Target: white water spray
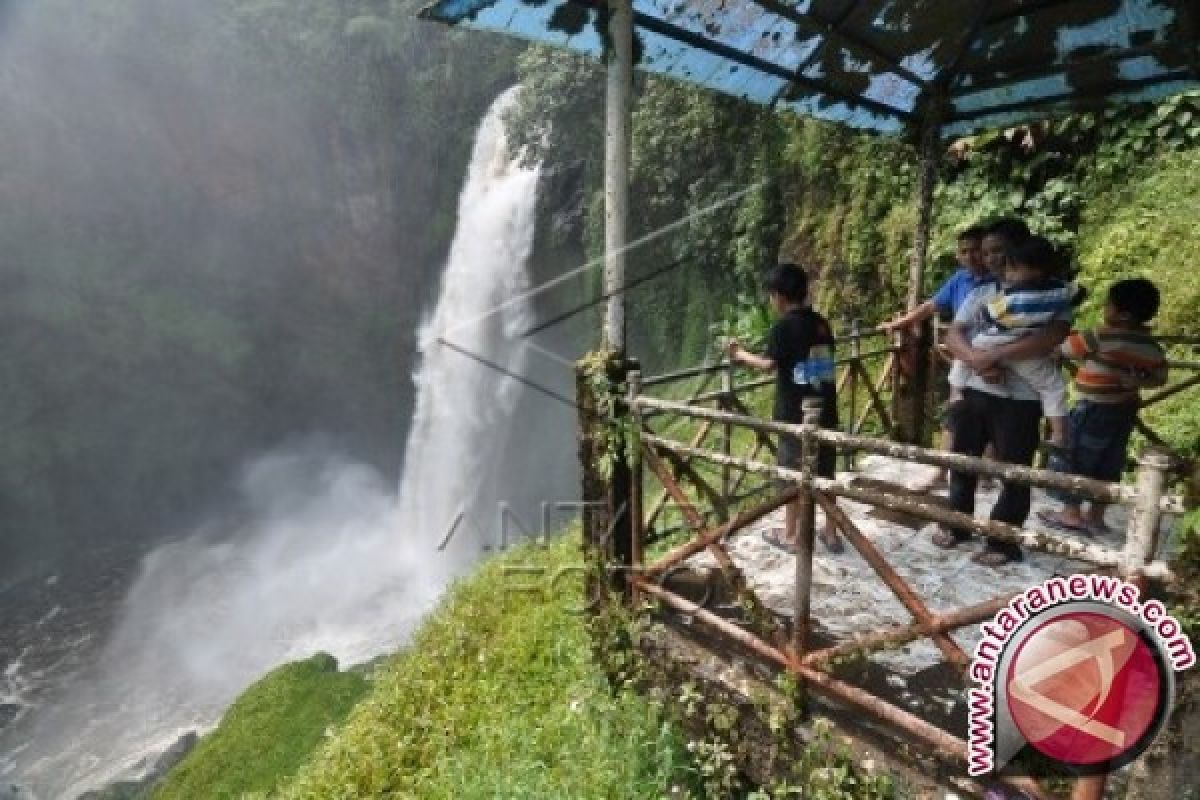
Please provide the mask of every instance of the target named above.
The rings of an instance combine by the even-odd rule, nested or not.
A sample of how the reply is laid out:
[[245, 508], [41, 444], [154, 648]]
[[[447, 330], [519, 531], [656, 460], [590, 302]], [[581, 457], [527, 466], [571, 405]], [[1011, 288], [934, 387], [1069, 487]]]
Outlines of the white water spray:
[[[527, 285], [526, 265], [533, 243], [537, 174], [510, 159], [501, 116], [515, 99], [513, 89], [498, 98], [480, 127], [459, 208], [459, 221], [436, 307], [421, 331], [422, 361], [416, 374], [417, 402], [398, 494], [371, 470], [333, 457], [316, 441], [261, 459], [246, 470], [241, 485], [245, 508], [233, 518], [210, 523], [182, 541], [159, 548], [146, 559], [114, 633], [96, 667], [33, 723], [0, 779], [30, 783], [40, 797], [67, 797], [135, 771], [139, 763], [186, 731], [210, 727], [241, 689], [277, 664], [326, 650], [348, 665], [400, 647], [449, 579], [482, 556], [495, 511], [506, 499], [550, 490], [571, 474], [570, 413], [538, 411], [540, 448], [519, 440], [534, 399], [517, 375], [525, 368], [528, 350], [515, 335], [533, 319], [529, 302], [518, 299]], [[536, 471], [511, 468], [516, 455], [540, 449]]]
[[528, 347], [518, 334], [530, 326], [533, 316], [527, 293], [529, 281], [524, 267], [532, 250], [536, 207], [537, 172], [514, 163], [506, 143], [502, 115], [516, 99], [515, 87], [500, 96], [480, 127], [459, 208], [459, 224], [443, 278], [439, 303], [419, 334], [424, 357], [417, 374], [417, 400], [400, 489], [401, 516], [418, 530], [443, 532], [442, 545], [449, 553], [478, 552], [505, 498], [508, 471], [501, 455], [508, 450], [511, 420], [526, 387], [517, 377], [526, 372]]

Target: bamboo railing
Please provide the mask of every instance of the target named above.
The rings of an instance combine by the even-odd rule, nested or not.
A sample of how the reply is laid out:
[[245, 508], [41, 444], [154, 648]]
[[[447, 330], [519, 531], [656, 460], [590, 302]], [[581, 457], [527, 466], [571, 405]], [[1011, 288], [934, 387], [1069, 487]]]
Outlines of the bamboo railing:
[[[1139, 408], [1144, 409], [1162, 402], [1182, 392], [1200, 385], [1200, 361], [1176, 358], [1169, 358], [1168, 367], [1172, 375], [1183, 373], [1175, 382], [1143, 395]], [[932, 370], [937, 371], [946, 367], [952, 359], [942, 345], [947, 325], [939, 321], [933, 325], [933, 345], [930, 351]], [[1200, 336], [1176, 335], [1155, 335], [1155, 339], [1172, 351], [1191, 350], [1193, 356], [1200, 351]], [[1170, 451], [1177, 459], [1186, 457], [1173, 447], [1139, 415], [1135, 424], [1138, 432], [1152, 445]], [[1067, 368], [1073, 370], [1073, 366], [1068, 361]], [[932, 393], [927, 400], [932, 404]]]
[[[902, 347], [899, 337], [889, 335], [877, 328], [865, 328], [855, 319], [846, 332], [837, 336], [838, 353], [836, 359], [838, 396], [844, 398], [841, 410], [850, 433], [857, 434], [869, 429], [884, 436], [892, 435], [896, 416], [897, 355]], [[686, 381], [699, 379], [685, 399], [686, 404], [694, 406], [712, 406], [718, 411], [751, 416], [750, 398], [774, 385], [775, 378], [750, 376], [726, 359], [718, 362], [673, 371], [647, 378], [642, 383], [643, 389], [660, 391]], [[771, 487], [765, 484], [744, 492], [743, 487], [752, 472], [727, 464], [720, 467], [720, 487], [722, 496], [735, 504], [760, 496]], [[652, 542], [689, 528], [687, 521], [659, 526], [659, 520], [671, 501], [670, 493], [664, 488], [648, 506], [645, 522], [647, 542]], [[713, 432], [720, 432], [719, 449], [726, 456], [731, 456], [736, 423], [707, 420], [700, 425], [689, 444], [698, 448]], [[750, 458], [757, 458], [763, 451], [776, 455], [775, 442], [763, 431], [752, 431], [755, 442]], [[671, 459], [667, 465], [676, 481], [685, 477], [694, 483], [699, 476], [677, 459]], [[701, 516], [725, 519], [718, 509], [700, 510]], [[846, 468], [852, 468], [854, 452], [848, 448], [844, 452]], [[720, 388], [710, 388], [719, 379]]]
[[[1184, 510], [1184, 499], [1164, 492], [1165, 476], [1173, 466], [1169, 455], [1151, 448], [1139, 460], [1137, 485], [1133, 487], [909, 445], [859, 433], [861, 412], [855, 407], [849, 433], [819, 428], [819, 407], [806, 404], [804, 424], [764, 420], [749, 413], [744, 395], [770, 383], [757, 379], [738, 384], [733, 366], [723, 363], [687, 369], [643, 381], [637, 371], [628, 373], [623, 408], [629, 416], [633, 475], [630, 499], [628, 588], [631, 598], [657, 601], [664, 613], [682, 614], [766, 664], [793, 674], [804, 688], [863, 713], [946, 761], [961, 764], [967, 751], [966, 742], [881, 696], [833, 675], [831, 666], [848, 654], [871, 654], [927, 638], [950, 666], [961, 674], [970, 659], [949, 634], [993, 617], [1012, 597], [1006, 594], [965, 608], [934, 612], [839, 505], [848, 500], [1016, 543], [1026, 548], [1069, 558], [1142, 582], [1174, 580], [1170, 566], [1157, 558], [1161, 516]], [[815, 474], [819, 446], [832, 446], [840, 455], [866, 452], [1042, 488], [1065, 490], [1097, 502], [1125, 505], [1133, 509], [1123, 549], [959, 513], [901, 492], [859, 486]], [[912, 622], [858, 633], [817, 647], [813, 642], [812, 576], [816, 508], [820, 508], [912, 617]], [[790, 621], [782, 625], [766, 611], [724, 545], [729, 537], [791, 501], [800, 505], [793, 608]], [[746, 615], [739, 619], [717, 613], [673, 590], [667, 578], [700, 552], [709, 552]], [[877, 332], [855, 333], [848, 354], [839, 355], [839, 386], [847, 389], [856, 381], [873, 387], [867, 406], [888, 429], [887, 405], [880, 393], [887, 384], [862, 366], [865, 359], [887, 358], [880, 375], [894, 374], [897, 348], [890, 346], [865, 350], [855, 345]], [[800, 469], [782, 468], [759, 458], [781, 433], [798, 437], [802, 445], [803, 463]], [[682, 401], [647, 395], [646, 389], [697, 377], [700, 381]], [[651, 425], [665, 419], [686, 419], [694, 426], [686, 440], [673, 438]], [[651, 561], [645, 557], [651, 543], [680, 530], [691, 535]], [[750, 475], [787, 482], [793, 488], [767, 496], [772, 483], [741, 491]], [[655, 530], [655, 523], [669, 506], [679, 511], [682, 521], [677, 527]], [[1009, 781], [1034, 798], [1050, 796], [1035, 781], [1022, 779]], [[662, 486], [662, 494], [647, 507], [641, 497], [652, 481]], [[735, 432], [749, 436], [749, 453], [735, 454]], [[720, 389], [708, 389], [720, 377]]]
[[[861, 712], [946, 761], [962, 764], [967, 743], [866, 688], [852, 685], [831, 672], [845, 656], [873, 654], [927, 638], [947, 664], [961, 672], [969, 660], [950, 633], [990, 619], [1012, 599], [1006, 594], [963, 608], [933, 611], [841, 507], [846, 500], [1018, 544], [1028, 549], [1068, 558], [1140, 583], [1173, 581], [1171, 566], [1157, 557], [1161, 517], [1184, 511], [1184, 499], [1164, 491], [1167, 473], [1184, 465], [1143, 422], [1141, 429], [1150, 445], [1137, 462], [1137, 484], [1130, 486], [950, 453], [889, 440], [913, 399], [901, 391], [928, 391], [927, 383], [905, 384], [913, 374], [913, 339], [854, 324], [838, 338], [837, 383], [843, 431], [821, 429], [817, 407], [806, 408], [805, 423], [791, 424], [756, 417], [773, 379], [749, 375], [726, 361], [687, 368], [645, 379], [631, 365], [617, 370], [611, 387], [620, 398], [609, 405], [625, 418], [625, 478], [609, 480], [602, 512], [590, 524], [585, 513], [585, 541], [603, 538], [602, 522], [627, 542], [608, 543], [627, 601], [654, 600], [665, 613], [681, 614], [765, 664], [793, 674], [804, 688]], [[1063, 490], [1096, 502], [1122, 505], [1132, 509], [1122, 548], [961, 514], [897, 488], [881, 488], [817, 476], [815, 461], [820, 446], [833, 447], [851, 472], [856, 453], [870, 453], [1041, 488]], [[911, 622], [858, 632], [818, 645], [811, 635], [817, 624], [811, 604], [815, 514], [819, 507], [911, 616]], [[728, 538], [792, 501], [799, 503], [800, 531], [795, 573], [794, 606], [787, 622], [766, 611], [726, 548]], [[669, 578], [701, 552], [710, 553], [743, 615], [719, 614], [673, 590]], [[1189, 346], [1200, 350], [1200, 337], [1159, 336], [1171, 349], [1174, 382], [1144, 396], [1143, 409], [1200, 385], [1200, 361], [1184, 357]], [[771, 464], [780, 434], [798, 437], [804, 461], [797, 470]], [[933, 367], [940, 360], [936, 325], [927, 352], [916, 355]], [[1034, 798], [1049, 796], [1036, 782], [1025, 780], [1013, 784]], [[585, 476], [585, 499], [603, 481]], [[644, 495], [658, 486], [661, 491], [647, 504]]]

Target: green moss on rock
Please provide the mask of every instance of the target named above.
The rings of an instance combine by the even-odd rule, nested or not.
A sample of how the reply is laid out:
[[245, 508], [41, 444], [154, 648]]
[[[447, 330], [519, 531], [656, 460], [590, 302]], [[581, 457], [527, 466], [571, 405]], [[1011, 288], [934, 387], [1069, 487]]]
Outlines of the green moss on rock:
[[247, 689], [227, 711], [217, 729], [205, 737], [154, 792], [154, 800], [199, 800], [203, 798], [238, 798], [247, 793], [273, 791], [280, 782], [293, 774], [366, 692], [370, 682], [357, 672], [339, 672], [337, 660], [322, 652], [306, 660], [280, 666]]

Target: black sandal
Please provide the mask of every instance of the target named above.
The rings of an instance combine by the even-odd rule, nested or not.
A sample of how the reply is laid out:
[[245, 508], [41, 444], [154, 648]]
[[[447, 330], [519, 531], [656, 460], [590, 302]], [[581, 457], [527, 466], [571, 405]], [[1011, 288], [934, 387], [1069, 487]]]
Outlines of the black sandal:
[[819, 532], [818, 537], [822, 543], [831, 554], [839, 554], [844, 552], [845, 548], [841, 538], [837, 533], [824, 529]]
[[948, 550], [956, 549], [961, 542], [961, 540], [948, 531], [939, 529], [932, 535], [931, 539], [934, 545], [940, 548]]
[[971, 556], [971, 561], [982, 566], [993, 568], [998, 568], [1014, 562], [1022, 560], [1020, 557], [998, 550], [984, 549]]
[[797, 551], [796, 544], [782, 537], [782, 528], [773, 528], [762, 531], [762, 538], [770, 544], [792, 555], [796, 555]]

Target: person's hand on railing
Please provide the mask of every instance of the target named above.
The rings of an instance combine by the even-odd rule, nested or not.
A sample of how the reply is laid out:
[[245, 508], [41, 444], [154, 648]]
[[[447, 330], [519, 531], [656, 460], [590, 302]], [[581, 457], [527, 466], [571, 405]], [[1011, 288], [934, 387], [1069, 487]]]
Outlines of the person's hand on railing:
[[723, 342], [723, 348], [730, 361], [735, 364], [739, 362], [739, 355], [743, 352], [743, 348], [740, 342], [736, 338], [730, 337]]

